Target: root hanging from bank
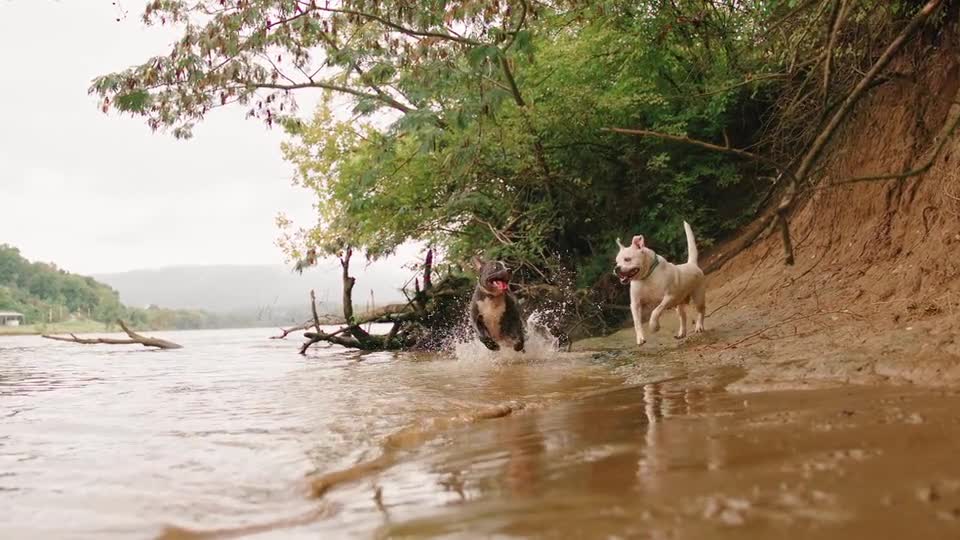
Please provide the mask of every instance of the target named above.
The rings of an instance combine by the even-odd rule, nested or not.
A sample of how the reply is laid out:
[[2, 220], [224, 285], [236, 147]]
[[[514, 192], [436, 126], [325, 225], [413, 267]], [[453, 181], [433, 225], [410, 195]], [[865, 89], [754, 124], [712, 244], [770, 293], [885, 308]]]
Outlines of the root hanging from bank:
[[81, 344], [102, 344], [117, 345], [138, 344], [148, 347], [152, 347], [162, 349], [178, 349], [183, 347], [179, 344], [166, 340], [144, 336], [135, 332], [128, 327], [124, 321], [118, 319], [117, 323], [120, 327], [127, 335], [129, 339], [107, 338], [82, 338], [78, 337], [74, 334], [69, 334], [69, 337], [65, 336], [43, 335], [41, 337], [52, 340], [76, 343]]

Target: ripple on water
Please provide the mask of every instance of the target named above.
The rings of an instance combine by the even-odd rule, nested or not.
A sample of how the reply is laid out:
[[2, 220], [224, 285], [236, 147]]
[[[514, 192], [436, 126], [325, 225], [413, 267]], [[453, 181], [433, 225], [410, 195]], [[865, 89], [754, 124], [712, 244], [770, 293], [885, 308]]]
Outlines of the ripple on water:
[[[948, 537], [954, 508], [960, 508], [960, 490], [948, 490], [943, 479], [960, 478], [955, 456], [960, 424], [953, 419], [960, 397], [909, 390], [853, 389], [733, 394], [723, 391], [743, 370], [718, 369], [689, 374], [657, 358], [639, 357], [635, 367], [552, 350], [500, 357], [466, 345], [447, 355], [368, 354], [316, 348], [305, 358], [296, 354], [296, 343], [265, 339], [273, 330], [164, 333], [186, 348], [155, 354], [123, 349], [48, 344], [36, 338], [0, 338], [0, 537], [141, 538], [167, 530], [171, 538], [186, 531], [229, 530], [280, 538], [483, 536], [592, 538], [639, 535], [685, 538], [736, 536], [848, 537], [887, 536]], [[308, 497], [311, 480], [349, 470], [317, 500]]]

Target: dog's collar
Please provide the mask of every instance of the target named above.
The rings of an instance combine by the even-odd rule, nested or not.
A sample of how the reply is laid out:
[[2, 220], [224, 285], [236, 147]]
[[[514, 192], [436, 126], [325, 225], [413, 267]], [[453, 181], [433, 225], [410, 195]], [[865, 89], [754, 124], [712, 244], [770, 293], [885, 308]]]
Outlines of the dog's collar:
[[644, 280], [650, 276], [658, 265], [659, 263], [659, 256], [655, 253], [654, 261], [651, 266], [647, 272], [644, 276], [639, 278], [640, 281]]

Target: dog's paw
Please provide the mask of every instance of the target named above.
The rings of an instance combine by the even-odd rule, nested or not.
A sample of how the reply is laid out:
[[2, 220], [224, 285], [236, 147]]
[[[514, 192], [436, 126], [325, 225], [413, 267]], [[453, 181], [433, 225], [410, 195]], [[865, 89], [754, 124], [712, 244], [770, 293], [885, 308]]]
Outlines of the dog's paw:
[[637, 346], [643, 346], [646, 342], [646, 340], [644, 339], [639, 339], [637, 342]]
[[674, 336], [675, 339], [682, 339], [686, 337], [686, 333], [685, 332], [683, 333], [679, 333], [675, 335]]
[[704, 327], [700, 326], [696, 326], [698, 327], [695, 327], [694, 332], [698, 334], [702, 333], [705, 331]]
[[655, 333], [659, 331], [660, 327], [659, 321], [651, 319], [649, 325], [651, 332]]

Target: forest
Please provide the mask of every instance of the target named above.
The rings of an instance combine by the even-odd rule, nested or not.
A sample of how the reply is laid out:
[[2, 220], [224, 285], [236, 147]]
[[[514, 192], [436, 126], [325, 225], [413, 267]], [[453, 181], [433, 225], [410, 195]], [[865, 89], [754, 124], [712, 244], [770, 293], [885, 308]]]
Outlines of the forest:
[[202, 310], [168, 309], [155, 306], [143, 307], [130, 307], [122, 304], [116, 291], [106, 285], [91, 278], [70, 273], [50, 263], [31, 262], [23, 257], [18, 249], [6, 244], [0, 244], [0, 310], [12, 310], [23, 314], [27, 324], [40, 325], [76, 320], [101, 322], [107, 330], [113, 328], [117, 319], [123, 319], [136, 328], [160, 330], [168, 329], [218, 328], [256, 325], [256, 321], [250, 317], [213, 314]]

